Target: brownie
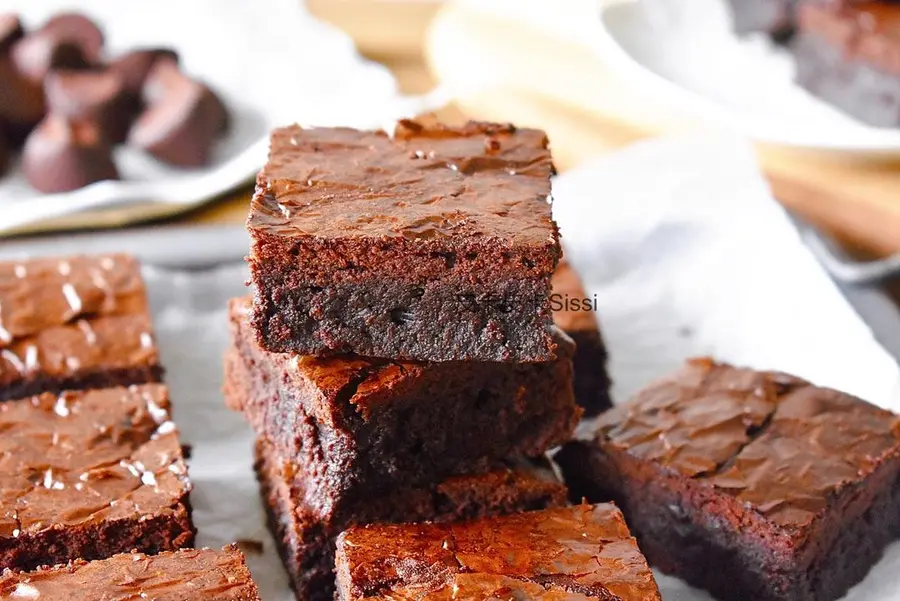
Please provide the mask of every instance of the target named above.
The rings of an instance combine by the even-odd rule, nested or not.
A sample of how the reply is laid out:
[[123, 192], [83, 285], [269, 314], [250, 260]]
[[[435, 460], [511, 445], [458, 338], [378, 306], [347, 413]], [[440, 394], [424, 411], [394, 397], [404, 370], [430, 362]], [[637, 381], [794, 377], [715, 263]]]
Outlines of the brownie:
[[859, 2], [804, 2], [799, 5], [799, 31], [792, 48], [797, 64], [796, 79], [798, 83], [812, 93], [854, 117], [871, 125], [883, 127], [900, 127], [900, 3], [883, 1]]
[[268, 163], [259, 174], [248, 220], [251, 243], [249, 262], [255, 293], [253, 323], [263, 347], [271, 351], [315, 355], [346, 353], [395, 359], [440, 361], [463, 360], [530, 362], [553, 360], [554, 353], [549, 302], [551, 277], [561, 255], [557, 226], [551, 218], [549, 179], [554, 170], [544, 132], [475, 121], [459, 128], [401, 120], [392, 136], [382, 131], [290, 126], [273, 131]]
[[585, 415], [595, 415], [611, 408], [610, 381], [607, 369], [607, 351], [597, 321], [595, 300], [587, 296], [580, 278], [568, 262], [563, 260], [559, 265], [552, 279], [551, 306], [555, 325], [574, 340], [576, 347], [573, 357], [574, 371], [574, 388], [576, 401], [585, 411]]
[[340, 535], [337, 541], [336, 561], [337, 599], [344, 601], [372, 598], [409, 599], [485, 599], [494, 594], [498, 599], [531, 598], [529, 589], [539, 592], [536, 598], [581, 598], [615, 601], [659, 601], [660, 596], [654, 577], [618, 509], [610, 503], [556, 508], [449, 524], [381, 524], [352, 527]]
[[399, 486], [412, 486], [436, 482], [446, 476], [481, 471], [495, 461], [518, 456], [538, 456], [570, 439], [581, 413], [573, 398], [571, 357], [574, 344], [559, 332], [559, 358], [549, 363], [454, 362], [420, 363], [350, 357], [315, 357], [267, 352], [260, 347], [248, 322], [249, 299], [233, 299], [230, 304], [232, 343], [226, 362], [225, 400], [232, 409], [242, 410], [256, 431], [274, 441], [286, 456], [319, 475], [309, 489], [309, 502], [325, 506], [343, 498], [366, 498], [373, 493]]
[[6, 572], [0, 576], [0, 597], [25, 600], [53, 601], [151, 599], [155, 601], [259, 601], [258, 591], [247, 567], [243, 554], [233, 544], [219, 551], [208, 549], [188, 549], [151, 556], [139, 553], [120, 554], [107, 559], [89, 562], [78, 560], [65, 565], [24, 573]]
[[73, 389], [101, 388], [160, 381], [162, 374], [144, 287], [137, 261], [129, 255], [106, 255], [0, 262], [0, 400], [19, 398], [39, 393]]
[[704, 358], [690, 361], [679, 373], [653, 384], [599, 418], [593, 440], [569, 443], [556, 457], [576, 498], [614, 501], [621, 506], [650, 563], [728, 601], [829, 601], [840, 597], [867, 574], [888, 543], [900, 537], [900, 423], [897, 416], [844, 393], [819, 387], [787, 374], [740, 369]]
[[132, 550], [151, 553], [176, 549], [191, 544], [194, 535], [188, 497], [190, 488], [178, 435], [168, 413], [169, 403], [167, 389], [158, 383], [138, 386], [87, 391], [69, 391], [56, 395], [50, 393], [0, 404], [0, 539], [0, 569], [30, 570], [43, 565], [59, 564], [80, 558], [93, 560]]
[[794, 30], [795, 24], [795, 11], [798, 0], [728, 0], [733, 14], [735, 31], [740, 34], [755, 32], [765, 32], [778, 40], [785, 40], [790, 37]]
[[550, 469], [520, 462], [513, 467], [499, 466], [485, 473], [451, 477], [438, 484], [416, 488], [397, 488], [380, 495], [373, 495], [359, 501], [338, 503], [325, 510], [307, 501], [310, 481], [317, 476], [302, 465], [283, 459], [271, 442], [261, 438], [256, 443], [256, 468], [264, 502], [269, 516], [269, 523], [298, 600], [332, 600], [334, 592], [334, 546], [337, 535], [350, 525], [374, 522], [395, 522], [429, 520], [438, 522], [477, 518], [492, 515], [564, 505], [567, 491]]

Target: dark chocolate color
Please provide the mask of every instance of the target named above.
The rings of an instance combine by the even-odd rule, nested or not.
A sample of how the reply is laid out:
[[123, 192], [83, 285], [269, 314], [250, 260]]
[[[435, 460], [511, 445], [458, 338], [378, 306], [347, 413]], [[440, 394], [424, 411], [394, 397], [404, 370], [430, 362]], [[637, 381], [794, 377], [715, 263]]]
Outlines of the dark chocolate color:
[[374, 522], [437, 521], [454, 521], [564, 505], [566, 491], [551, 471], [526, 464], [518, 464], [515, 468], [497, 467], [487, 473], [452, 477], [438, 484], [419, 488], [401, 488], [379, 495], [371, 495], [361, 501], [341, 503], [324, 512], [306, 503], [310, 483], [317, 475], [308, 471], [301, 465], [282, 459], [273, 445], [264, 439], [258, 439], [256, 447], [256, 468], [269, 518], [269, 524], [299, 601], [332, 601], [334, 592], [334, 548], [336, 536], [350, 525]]
[[3, 127], [5, 135], [15, 146], [19, 145], [30, 130], [44, 115], [44, 105], [41, 83], [31, 81], [16, 69], [11, 56], [11, 48], [24, 36], [24, 30], [18, 15], [3, 12], [0, 16], [0, 123]]
[[578, 275], [567, 261], [561, 261], [552, 279], [552, 290], [551, 305], [555, 325], [573, 339], [576, 345], [573, 361], [574, 365], [574, 387], [576, 400], [588, 416], [596, 415], [611, 407], [610, 388], [610, 381], [607, 369], [607, 353], [591, 299], [587, 295]]
[[45, 391], [56, 392], [65, 389], [97, 388], [159, 381], [162, 374], [143, 283], [137, 261], [128, 255], [106, 255], [0, 262], [0, 400], [19, 398]]
[[740, 369], [703, 359], [691, 361], [681, 372], [647, 387], [626, 404], [617, 406], [600, 417], [593, 441], [569, 443], [557, 457], [575, 497], [618, 502], [652, 564], [724, 599], [755, 601], [828, 601], [839, 598], [865, 575], [889, 542], [900, 537], [900, 427], [896, 416], [849, 395], [815, 386], [789, 375]]
[[178, 57], [175, 51], [165, 48], [145, 48], [127, 52], [110, 63], [108, 69], [114, 72], [122, 79], [124, 88], [126, 92], [137, 97], [141, 96], [148, 75], [156, 62], [161, 59], [169, 60], [177, 64]]
[[151, 556], [139, 553], [120, 554], [107, 559], [88, 562], [81, 560], [66, 565], [24, 573], [7, 572], [0, 576], [0, 598], [27, 601], [71, 601], [82, 599], [91, 601], [145, 599], [155, 601], [259, 601], [258, 591], [247, 567], [243, 554], [233, 545], [218, 551], [207, 549], [188, 549]]
[[796, 81], [812, 93], [868, 124], [881, 127], [900, 127], [900, 4], [870, 1], [854, 3], [802, 3], [799, 10], [800, 30], [792, 48], [797, 64]]
[[248, 299], [234, 299], [230, 305], [232, 344], [226, 364], [226, 400], [232, 408], [243, 411], [258, 433], [270, 437], [286, 455], [318, 475], [308, 489], [307, 504], [325, 508], [340, 500], [365, 498], [379, 490], [432, 483], [451, 475], [482, 470], [497, 460], [520, 456], [539, 456], [570, 438], [581, 412], [574, 401], [572, 386], [572, 342], [560, 334], [560, 356], [555, 362], [536, 364], [480, 363], [418, 363], [345, 357], [322, 358], [271, 353], [260, 348], [247, 322]]
[[248, 223], [252, 241], [249, 261], [256, 292], [253, 322], [265, 349], [315, 356], [348, 351], [363, 356], [418, 360], [548, 361], [554, 357], [549, 302], [550, 278], [561, 255], [556, 226], [550, 215], [550, 178], [553, 168], [544, 132], [478, 122], [455, 128], [403, 120], [392, 138], [383, 132], [333, 128], [303, 129], [297, 125], [273, 131], [269, 161], [258, 177]]
[[134, 124], [127, 139], [130, 144], [146, 151], [163, 162], [182, 167], [194, 167], [206, 165], [210, 159], [210, 152], [216, 139], [224, 132], [228, 120], [225, 107], [210, 88], [198, 81], [191, 79], [179, 70], [177, 62], [174, 58], [165, 57], [155, 60], [144, 83], [143, 98], [147, 107]]
[[175, 549], [191, 544], [194, 534], [188, 501], [190, 487], [176, 429], [170, 420], [168, 392], [161, 384], [44, 395], [0, 403], [0, 538], [0, 569], [28, 570], [44, 565], [55, 565], [80, 558], [97, 559], [132, 550], [155, 552]]
[[75, 13], [61, 13], [48, 20], [42, 28], [27, 35], [15, 44], [11, 49], [13, 61], [18, 71], [32, 81], [40, 84], [51, 70], [59, 68], [70, 69], [86, 68], [99, 63], [104, 40], [102, 32], [93, 21], [83, 15]]
[[125, 140], [132, 119], [136, 109], [131, 98], [126, 93], [122, 78], [112, 70], [96, 71], [84, 71], [56, 70], [46, 77], [44, 84], [47, 108], [52, 113], [80, 123], [89, 123], [97, 128], [102, 138], [112, 143], [119, 143]]
[[28, 136], [22, 155], [22, 171], [29, 184], [42, 193], [56, 193], [74, 190], [98, 181], [118, 179], [118, 172], [112, 157], [112, 147], [97, 124], [71, 120], [62, 115], [49, 114]]
[[493, 592], [498, 585], [498, 576], [541, 586], [550, 598], [580, 598], [625, 601], [660, 601], [660, 595], [651, 571], [630, 534], [620, 511], [613, 504], [579, 505], [450, 524], [380, 524], [350, 528], [338, 537], [336, 559], [337, 600], [347, 601], [371, 598], [393, 598], [396, 590], [401, 598], [424, 599], [452, 598], [461, 599], [481, 599], [486, 587]]

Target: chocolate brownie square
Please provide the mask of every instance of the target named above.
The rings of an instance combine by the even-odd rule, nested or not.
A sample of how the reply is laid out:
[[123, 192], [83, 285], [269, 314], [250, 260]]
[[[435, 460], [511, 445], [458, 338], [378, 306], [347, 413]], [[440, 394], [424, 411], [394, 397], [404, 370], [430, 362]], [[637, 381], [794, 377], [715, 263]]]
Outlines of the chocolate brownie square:
[[140, 553], [119, 554], [106, 559], [89, 562], [78, 560], [65, 565], [24, 573], [6, 572], [0, 575], [0, 595], [3, 599], [49, 601], [151, 600], [156, 601], [259, 601], [259, 593], [247, 567], [243, 554], [233, 545], [218, 551], [207, 549], [188, 549], [151, 556]]
[[402, 120], [392, 136], [384, 132], [334, 128], [286, 127], [273, 131], [268, 163], [258, 176], [248, 221], [252, 247], [248, 259], [255, 291], [253, 325], [264, 349], [313, 356], [340, 353], [405, 360], [551, 361], [555, 355], [549, 299], [551, 277], [561, 255], [557, 226], [551, 218], [550, 177], [554, 170], [544, 132], [474, 121], [460, 128]]
[[338, 537], [336, 557], [337, 600], [344, 601], [376, 598], [385, 599], [587, 599], [625, 601], [660, 601], [660, 594], [652, 573], [617, 508], [609, 504], [556, 508], [449, 524], [380, 524], [352, 527]]
[[858, 119], [871, 125], [883, 127], [900, 127], [900, 4], [882, 0], [859, 2], [803, 2], [798, 7], [799, 31], [792, 48], [797, 64], [796, 76], [797, 82], [812, 93]]
[[374, 493], [397, 487], [434, 483], [450, 475], [482, 471], [496, 461], [519, 456], [536, 457], [570, 439], [581, 413], [573, 397], [571, 356], [575, 345], [560, 332], [558, 359], [547, 363], [454, 362], [420, 363], [350, 357], [310, 357], [264, 351], [259, 345], [248, 322], [249, 300], [233, 299], [230, 304], [232, 343], [226, 359], [225, 400], [232, 409], [242, 411], [258, 434], [266, 436], [282, 449], [283, 454], [317, 474], [310, 501], [326, 506], [341, 498], [367, 498]]
[[101, 388], [160, 381], [162, 373], [150, 319], [145, 289], [137, 261], [129, 255], [106, 255], [0, 262], [0, 400], [19, 398], [39, 393], [73, 389]]
[[310, 492], [316, 488], [310, 482], [318, 476], [301, 465], [283, 459], [273, 444], [261, 437], [256, 444], [256, 468], [263, 498], [269, 517], [269, 525], [299, 601], [334, 599], [334, 549], [336, 536], [350, 525], [374, 522], [434, 521], [442, 522], [565, 505], [566, 489], [549, 469], [521, 462], [513, 467], [499, 466], [485, 473], [451, 477], [437, 484], [414, 488], [399, 488], [354, 502], [339, 502], [325, 509], [310, 501]]
[[194, 536], [188, 496], [190, 488], [178, 435], [168, 413], [169, 403], [167, 389], [159, 383], [129, 387], [42, 395], [0, 403], [0, 529], [0, 569], [27, 570], [77, 559], [96, 560], [132, 550], [154, 553], [191, 545]]
[[888, 543], [900, 537], [900, 423], [895, 415], [849, 395], [816, 386], [790, 375], [736, 368], [707, 359], [691, 360], [681, 372], [647, 387], [626, 404], [619, 405], [599, 418], [593, 440], [569, 443], [557, 457], [575, 497], [593, 500], [614, 500], [622, 509], [652, 565], [730, 601], [829, 601], [843, 596], [852, 585], [862, 580]]
[[564, 259], [559, 265], [552, 279], [551, 306], [555, 325], [573, 339], [576, 346], [573, 358], [575, 399], [588, 416], [592, 416], [607, 410], [612, 404], [609, 392], [611, 385], [607, 369], [607, 352], [598, 324], [594, 300], [589, 298], [577, 273]]

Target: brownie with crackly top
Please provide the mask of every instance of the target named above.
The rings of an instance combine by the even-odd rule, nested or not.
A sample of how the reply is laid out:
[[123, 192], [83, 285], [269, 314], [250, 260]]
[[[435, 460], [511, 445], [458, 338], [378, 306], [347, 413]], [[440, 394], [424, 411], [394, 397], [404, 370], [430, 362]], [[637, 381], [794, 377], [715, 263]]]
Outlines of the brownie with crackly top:
[[27, 570], [81, 559], [99, 559], [134, 550], [150, 553], [177, 549], [193, 543], [194, 530], [190, 516], [189, 494], [191, 485], [188, 479], [177, 432], [169, 416], [168, 390], [158, 383], [138, 386], [42, 395], [0, 403], [0, 517], [0, 569]]
[[0, 400], [19, 398], [43, 392], [109, 387], [160, 381], [162, 373], [150, 318], [145, 288], [137, 261], [131, 256], [121, 255], [81, 256], [0, 262]]
[[188, 549], [151, 555], [140, 553], [119, 554], [107, 559], [91, 561], [77, 560], [65, 565], [23, 573], [7, 572], [0, 575], [0, 597], [7, 599], [47, 601], [71, 601], [75, 599], [103, 600], [148, 599], [155, 601], [259, 601], [259, 593], [247, 567], [244, 555], [232, 544], [220, 550], [204, 549]]
[[310, 502], [324, 507], [340, 499], [359, 499], [395, 487], [434, 483], [450, 475], [482, 471], [496, 461], [523, 456], [535, 457], [570, 439], [581, 413], [574, 399], [572, 379], [572, 341], [558, 332], [558, 359], [545, 363], [459, 362], [422, 363], [348, 357], [316, 357], [267, 352], [259, 346], [248, 320], [250, 299], [233, 299], [230, 304], [231, 346], [225, 360], [227, 405], [243, 412], [258, 434], [271, 438], [285, 456], [319, 475], [310, 484]]
[[374, 522], [401, 522], [426, 520], [440, 522], [454, 521], [564, 505], [567, 491], [552, 470], [545, 465], [523, 461], [498, 465], [483, 473], [450, 477], [434, 485], [399, 488], [356, 501], [341, 501], [324, 509], [311, 500], [316, 474], [303, 465], [284, 458], [270, 441], [260, 437], [256, 444], [256, 470], [272, 533], [295, 592], [299, 601], [331, 601], [334, 597], [334, 552], [336, 536], [349, 526]]
[[609, 503], [556, 508], [449, 524], [418, 523], [397, 525], [385, 524], [351, 527], [338, 538], [336, 557], [337, 600], [356, 601], [364, 599], [395, 599], [436, 601], [440, 599], [586, 599], [601, 601], [660, 601], [661, 597], [653, 575], [618, 509]]
[[273, 131], [268, 162], [258, 176], [247, 225], [252, 241], [248, 259], [255, 291], [253, 324], [263, 347], [271, 351], [315, 355], [345, 353], [394, 359], [439, 361], [466, 360], [528, 362], [553, 360], [555, 345], [551, 334], [550, 279], [561, 255], [557, 226], [551, 217], [550, 177], [554, 170], [544, 132], [498, 124], [476, 123], [453, 127], [406, 120], [399, 123], [394, 134], [339, 128], [284, 127]]
[[651, 564], [713, 593], [717, 598], [738, 601], [828, 601], [839, 598], [866, 575], [888, 543], [900, 537], [900, 424], [896, 415], [847, 394], [816, 386], [787, 374], [740, 369], [704, 358], [690, 361], [679, 373], [653, 384], [599, 418], [592, 440], [571, 442], [557, 456], [574, 497], [592, 500], [613, 500], [620, 505]]

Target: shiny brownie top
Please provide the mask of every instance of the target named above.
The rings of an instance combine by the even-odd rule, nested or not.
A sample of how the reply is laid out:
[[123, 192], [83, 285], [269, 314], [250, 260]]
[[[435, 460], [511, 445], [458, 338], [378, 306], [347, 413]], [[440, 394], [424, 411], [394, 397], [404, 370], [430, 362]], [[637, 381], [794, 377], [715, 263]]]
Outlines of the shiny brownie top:
[[840, 50], [846, 61], [861, 60], [869, 62], [884, 70], [900, 75], [900, 8], [900, 4], [887, 1], [843, 1], [801, 2], [798, 7], [798, 17], [801, 31], [823, 37]]
[[400, 121], [392, 137], [382, 131], [362, 131], [346, 128], [303, 128], [295, 125], [273, 131], [268, 162], [257, 179], [257, 191], [251, 205], [249, 228], [291, 237], [346, 238], [350, 237], [387, 238], [444, 242], [462, 238], [496, 239], [519, 244], [558, 246], [558, 236], [550, 211], [550, 177], [554, 170], [545, 133], [506, 125], [471, 122], [459, 128], [408, 121]]
[[616, 407], [599, 418], [597, 436], [603, 448], [624, 451], [732, 495], [778, 525], [798, 529], [811, 522], [837, 492], [868, 477], [885, 458], [900, 455], [900, 423], [896, 415], [839, 391], [817, 387], [791, 375], [737, 368], [707, 359], [694, 359], [675, 375], [650, 385], [625, 404]]
[[94, 257], [80, 256], [57, 259], [38, 259], [15, 262], [0, 262], [0, 386], [24, 378], [45, 375], [61, 377], [80, 372], [110, 368], [154, 365], [158, 363], [158, 353], [149, 316], [145, 289], [138, 263], [129, 255], [107, 255]]
[[258, 601], [259, 597], [242, 554], [237, 548], [231, 546], [218, 551], [207, 549], [188, 549], [151, 556], [140, 553], [119, 554], [107, 559], [89, 562], [81, 560], [65, 565], [23, 573], [6, 572], [0, 578], [0, 598], [27, 601], [67, 601], [79, 599], [152, 599], [156, 601], [205, 601], [212, 599], [219, 601]]
[[434, 524], [374, 525], [350, 528], [338, 538], [338, 585], [343, 599], [394, 598], [395, 591], [412, 599], [480, 598], [483, 591], [500, 592], [512, 587], [503, 598], [509, 598], [513, 591], [527, 592], [532, 590], [549, 599], [619, 599], [623, 601], [649, 601], [660, 598], [653, 576], [617, 508], [609, 503], [556, 508], [460, 523]]
[[48, 394], [0, 403], [0, 528], [0, 539], [17, 538], [58, 527], [151, 515], [175, 506], [190, 488], [176, 429], [169, 416], [168, 392], [164, 386], [156, 384], [80, 392], [65, 392], [59, 395]]

